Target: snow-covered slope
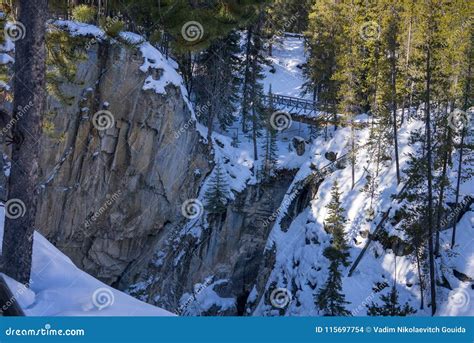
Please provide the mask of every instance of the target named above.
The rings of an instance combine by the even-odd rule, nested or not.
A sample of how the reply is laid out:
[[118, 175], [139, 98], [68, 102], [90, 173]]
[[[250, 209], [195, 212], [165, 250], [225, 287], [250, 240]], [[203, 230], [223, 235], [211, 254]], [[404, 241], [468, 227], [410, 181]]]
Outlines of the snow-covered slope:
[[[383, 212], [393, 205], [390, 216], [394, 216], [393, 196], [399, 191], [402, 185], [397, 187], [395, 166], [393, 160], [382, 166], [373, 204], [375, 218], [371, 219], [368, 214], [370, 197], [363, 189], [367, 182], [366, 177], [368, 171], [374, 172], [374, 162], [366, 145], [369, 129], [359, 130], [357, 138], [359, 145], [354, 189], [351, 189], [351, 170], [349, 166], [330, 175], [320, 184], [316, 198], [311, 203], [292, 223], [287, 231], [282, 230], [278, 223], [273, 227], [266, 249], [276, 247], [276, 262], [272, 274], [267, 283], [267, 288], [273, 283], [278, 287], [292, 290], [292, 300], [285, 315], [319, 315], [314, 305], [315, 285], [323, 285], [327, 277], [328, 260], [323, 255], [324, 248], [329, 246], [332, 237], [324, 229], [324, 222], [327, 215], [327, 205], [331, 198], [331, 188], [335, 181], [339, 183], [342, 203], [348, 223], [345, 228], [347, 240], [351, 247], [351, 263], [356, 259], [367, 239], [361, 236], [361, 232], [373, 232]], [[420, 294], [418, 275], [415, 262], [412, 255], [395, 257], [391, 250], [384, 250], [380, 243], [373, 242], [353, 275], [348, 277], [348, 267], [343, 270], [343, 292], [350, 303], [346, 306], [355, 315], [366, 315], [366, 305], [379, 300], [380, 294], [385, 294], [390, 288], [375, 291], [377, 284], [397, 285], [401, 303], [408, 302], [418, 311], [416, 315], [429, 315], [431, 310], [425, 305], [424, 310], [419, 310]], [[454, 249], [450, 250], [451, 230], [444, 231], [441, 236], [442, 250], [437, 268], [442, 268], [453, 290], [449, 290], [439, 287], [438, 299], [441, 304], [438, 315], [474, 315], [474, 305], [468, 301], [472, 293], [471, 282], [462, 282], [451, 274], [453, 269], [470, 276], [474, 275], [474, 214], [471, 210], [464, 215], [457, 228], [457, 244]], [[339, 129], [334, 134], [334, 138], [326, 143], [316, 139], [313, 148], [313, 163], [319, 167], [324, 166], [324, 158], [320, 155], [325, 151], [334, 151], [340, 155], [346, 152], [343, 143], [348, 141], [349, 129]], [[413, 150], [408, 144], [411, 132], [423, 125], [419, 122], [414, 120], [403, 125], [399, 132], [400, 156], [401, 171], [407, 167], [408, 155]], [[265, 304], [263, 297], [254, 315], [278, 315], [279, 310]], [[473, 194], [473, 188], [468, 185], [469, 181], [461, 186], [461, 197]], [[403, 238], [403, 234], [390, 225], [386, 225], [387, 234]], [[297, 175], [296, 180], [303, 178], [310, 173], [307, 166], [303, 165]], [[452, 302], [463, 302], [462, 306], [455, 306]], [[318, 243], [307, 244], [312, 240]]]
[[270, 63], [271, 61], [271, 66], [264, 66], [265, 78], [263, 82], [265, 92], [269, 91], [271, 85], [272, 92], [276, 94], [297, 97], [302, 97], [302, 86], [305, 80], [302, 74], [302, 65], [306, 62], [304, 43], [303, 37], [293, 36], [289, 36], [282, 39], [282, 41], [274, 44], [272, 56], [267, 57]]
[[[5, 277], [13, 293], [28, 316], [172, 316], [173, 314], [160, 308], [144, 303], [101, 282], [90, 275], [77, 268], [72, 261], [57, 249], [40, 234], [35, 231], [34, 238], [32, 272], [29, 290], [14, 280], [6, 276]], [[0, 242], [3, 241], [4, 209], [0, 209]]]
[[[322, 255], [324, 250], [330, 243], [332, 236], [324, 230], [324, 222], [327, 215], [326, 207], [331, 198], [330, 192], [335, 180], [339, 183], [342, 203], [347, 220], [346, 235], [350, 250], [350, 263], [356, 259], [367, 240], [367, 234], [374, 231], [384, 212], [391, 208], [389, 217], [393, 217], [398, 206], [392, 199], [404, 185], [397, 185], [396, 168], [393, 154], [376, 166], [373, 147], [369, 146], [371, 124], [356, 130], [357, 156], [354, 189], [351, 185], [351, 169], [349, 164], [326, 177], [319, 186], [316, 197], [293, 221], [287, 230], [281, 229], [279, 222], [284, 216], [289, 204], [298, 194], [296, 185], [312, 173], [311, 165], [321, 168], [329, 163], [324, 154], [330, 151], [342, 155], [348, 152], [351, 132], [350, 128], [328, 128], [327, 132], [320, 131], [316, 139], [309, 141], [309, 129], [307, 125], [293, 122], [292, 126], [277, 134], [277, 168], [297, 170], [294, 179], [281, 203], [277, 218], [268, 238], [266, 250], [276, 250], [276, 260], [264, 290], [265, 294], [258, 294], [257, 287], [253, 289], [246, 303], [253, 303], [260, 300], [252, 315], [282, 315], [281, 309], [268, 305], [269, 292], [276, 287], [288, 290], [291, 295], [290, 303], [284, 311], [284, 315], [321, 315], [314, 304], [314, 295], [327, 279], [328, 259]], [[407, 302], [418, 311], [415, 315], [431, 315], [431, 310], [427, 304], [426, 290], [424, 308], [420, 309], [420, 288], [417, 268], [413, 255], [395, 256], [392, 250], [383, 248], [379, 242], [372, 242], [358, 267], [351, 277], [347, 276], [350, 267], [343, 268], [343, 291], [348, 302], [347, 308], [354, 315], [363, 316], [367, 313], [366, 305], [380, 300], [380, 296], [387, 293], [393, 284], [398, 288], [400, 304]], [[473, 211], [465, 214], [458, 226], [458, 243], [452, 251], [449, 245], [452, 230], [444, 231], [441, 236], [442, 245], [441, 256], [437, 261], [437, 267], [449, 281], [452, 290], [438, 287], [438, 315], [474, 315], [473, 303], [468, 301], [472, 293], [471, 282], [463, 282], [452, 275], [454, 269], [467, 275], [473, 276], [474, 253], [472, 248], [473, 236]], [[284, 37], [281, 45], [275, 45], [270, 61], [273, 65], [265, 67], [265, 78], [263, 82], [266, 92], [271, 88], [273, 93], [300, 97], [304, 80], [300, 66], [305, 60], [303, 40], [297, 37]], [[232, 146], [230, 136], [239, 131], [240, 123], [236, 122], [229, 133], [213, 133], [216, 160], [227, 161], [224, 165], [232, 192], [241, 192], [248, 186], [258, 182], [254, 172], [264, 158], [254, 161], [252, 140], [240, 134], [238, 146]], [[417, 154], [416, 147], [409, 144], [412, 133], [423, 128], [423, 123], [415, 118], [404, 121], [398, 132], [400, 168], [404, 180], [403, 170], [408, 167], [409, 154]], [[192, 306], [188, 306], [188, 315], [198, 315], [203, 308], [209, 308], [214, 304], [222, 308], [223, 298], [217, 298], [211, 289], [204, 287], [210, 291], [197, 292], [196, 301], [200, 308], [194, 311]], [[296, 136], [306, 138], [304, 155], [300, 156], [290, 147], [291, 139]], [[188, 223], [182, 233], [192, 233], [199, 238], [203, 227], [195, 220]], [[372, 176], [378, 174], [373, 199], [367, 191], [368, 173]], [[473, 194], [472, 178], [461, 185], [461, 198]], [[405, 238], [402, 231], [388, 223], [385, 228], [389, 236]], [[369, 116], [362, 115], [357, 118], [358, 123], [373, 124]], [[455, 164], [450, 172], [451, 184], [456, 184]], [[203, 196], [207, 186], [206, 182], [201, 189], [200, 199], [204, 201]], [[447, 201], [452, 201], [453, 190], [447, 191]], [[258, 143], [259, 147], [263, 146], [263, 136]], [[190, 295], [186, 293], [183, 299], [189, 299]], [[195, 285], [199, 290], [202, 283]]]
[[[314, 306], [314, 294], [327, 278], [328, 260], [323, 255], [323, 249], [330, 244], [331, 236], [324, 229], [323, 224], [327, 214], [326, 206], [329, 202], [331, 188], [335, 181], [339, 182], [342, 203], [348, 222], [345, 229], [347, 240], [351, 248], [351, 263], [356, 259], [367, 239], [361, 232], [372, 232], [380, 220], [381, 215], [392, 206], [391, 217], [397, 207], [392, 198], [403, 185], [397, 186], [396, 172], [394, 158], [381, 164], [372, 206], [368, 193], [363, 191], [367, 183], [367, 173], [375, 174], [375, 163], [368, 145], [370, 130], [366, 128], [357, 131], [357, 163], [354, 189], [351, 189], [351, 170], [350, 165], [328, 176], [320, 185], [316, 197], [306, 209], [295, 218], [287, 231], [282, 230], [277, 220], [267, 241], [267, 249], [276, 248], [276, 262], [266, 288], [279, 287], [290, 290], [292, 299], [284, 315], [320, 315]], [[432, 310], [425, 305], [423, 310], [419, 309], [419, 280], [415, 262], [412, 255], [395, 257], [391, 250], [385, 251], [379, 242], [373, 242], [353, 275], [348, 277], [348, 268], [343, 269], [343, 290], [349, 303], [347, 307], [355, 315], [366, 315], [366, 304], [379, 301], [380, 295], [387, 293], [390, 287], [379, 290], [376, 285], [397, 285], [401, 303], [408, 302], [417, 310], [417, 315], [429, 315]], [[463, 282], [452, 275], [454, 269], [470, 276], [474, 275], [474, 261], [473, 236], [474, 214], [471, 210], [465, 214], [458, 226], [458, 243], [453, 250], [449, 249], [452, 229], [441, 234], [442, 248], [441, 256], [437, 261], [437, 267], [449, 280], [452, 290], [439, 287], [438, 300], [441, 304], [438, 315], [474, 315], [474, 305], [469, 300], [473, 291], [470, 282]], [[282, 45], [276, 47], [271, 59], [274, 69], [267, 68], [264, 83], [267, 91], [271, 84], [274, 94], [299, 96], [304, 82], [299, 65], [304, 62], [303, 40], [293, 37], [285, 37]], [[333, 137], [326, 142], [320, 135], [313, 143], [305, 157], [306, 161], [298, 163], [300, 167], [293, 184], [306, 177], [310, 172], [309, 162], [320, 168], [329, 162], [323, 157], [326, 151], [336, 152], [340, 156], [346, 152], [350, 136], [350, 128], [334, 130], [330, 128], [329, 136]], [[408, 120], [399, 128], [400, 171], [407, 167], [408, 153], [417, 153], [409, 143], [410, 134], [424, 125], [416, 120]], [[263, 296], [253, 315], [279, 315], [280, 311], [266, 304]], [[461, 185], [461, 198], [474, 193], [472, 178]], [[404, 237], [402, 233], [388, 224], [386, 228], [389, 235]], [[455, 184], [456, 174], [453, 166], [450, 176], [451, 184]], [[374, 218], [368, 215], [371, 205], [375, 212]], [[280, 156], [280, 161], [291, 160], [288, 156]], [[453, 201], [451, 189], [447, 201]], [[367, 120], [362, 115], [360, 121]], [[308, 244], [312, 240], [318, 244]]]

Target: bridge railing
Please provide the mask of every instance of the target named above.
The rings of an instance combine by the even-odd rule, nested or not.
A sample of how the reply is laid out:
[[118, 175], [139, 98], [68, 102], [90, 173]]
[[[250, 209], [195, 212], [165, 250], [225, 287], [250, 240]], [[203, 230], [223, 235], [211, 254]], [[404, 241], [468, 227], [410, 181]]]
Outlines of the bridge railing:
[[317, 102], [311, 100], [294, 97], [283, 95], [273, 94], [267, 95], [269, 94], [263, 96], [264, 104], [269, 105], [271, 101], [274, 105], [287, 106], [307, 110], [317, 110]]

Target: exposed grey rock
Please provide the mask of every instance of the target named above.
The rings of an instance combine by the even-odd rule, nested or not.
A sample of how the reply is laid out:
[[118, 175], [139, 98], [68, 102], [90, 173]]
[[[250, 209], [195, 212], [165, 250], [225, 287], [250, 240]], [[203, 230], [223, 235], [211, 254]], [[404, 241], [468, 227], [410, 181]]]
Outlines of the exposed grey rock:
[[[180, 211], [181, 204], [186, 198], [195, 198], [199, 186], [210, 169], [204, 145], [199, 142], [200, 138], [193, 126], [177, 137], [175, 133], [190, 120], [190, 113], [178, 89], [172, 85], [166, 86], [167, 95], [156, 94], [153, 90], [143, 91], [142, 86], [147, 75], [138, 69], [144, 61], [135, 49], [114, 44], [105, 47], [94, 45], [88, 54], [88, 60], [79, 63], [76, 82], [62, 85], [64, 93], [75, 98], [71, 106], [58, 103], [53, 97], [48, 100], [48, 108], [55, 131], [53, 137], [44, 134], [41, 144], [42, 148], [40, 178], [44, 182], [39, 201], [37, 229], [67, 255], [81, 268], [108, 283], [117, 283], [123, 278], [128, 279], [146, 265], [153, 252], [158, 236], [165, 227], [181, 226], [184, 219]], [[115, 123], [111, 128], [100, 132], [92, 124], [92, 115], [103, 108], [103, 103], [108, 103], [108, 109], [113, 115]], [[156, 79], [162, 75], [159, 71], [150, 71]], [[202, 171], [201, 175], [194, 175], [196, 168]]]
[[[222, 311], [219, 307], [214, 306], [201, 315], [244, 315], [247, 298], [258, 278], [264, 288], [265, 278], [260, 279], [260, 275], [269, 275], [273, 264], [270, 257], [269, 263], [264, 262], [271, 254], [264, 257], [265, 245], [273, 223], [270, 219], [278, 208], [293, 178], [293, 173], [285, 173], [278, 176], [267, 184], [247, 187], [229, 206], [226, 215], [218, 218], [208, 218], [211, 227], [204, 229], [202, 236], [198, 239], [190, 234], [175, 239], [170, 244], [169, 237], [175, 237], [171, 231], [161, 240], [155, 261], [161, 258], [160, 263], [150, 263], [137, 281], [150, 281], [145, 291], [131, 293], [142, 296], [145, 292], [150, 302], [172, 311], [178, 309], [180, 296], [186, 292], [191, 293], [196, 283], [203, 283], [207, 277], [213, 276], [215, 280], [224, 279], [229, 281], [213, 289], [221, 298], [235, 298], [236, 308]], [[161, 295], [156, 302], [151, 299], [157, 294]], [[121, 288], [127, 286], [122, 283]]]
[[292, 140], [293, 147], [294, 147], [296, 151], [298, 156], [302, 156], [305, 152], [305, 142], [303, 138], [302, 137], [295, 136]]

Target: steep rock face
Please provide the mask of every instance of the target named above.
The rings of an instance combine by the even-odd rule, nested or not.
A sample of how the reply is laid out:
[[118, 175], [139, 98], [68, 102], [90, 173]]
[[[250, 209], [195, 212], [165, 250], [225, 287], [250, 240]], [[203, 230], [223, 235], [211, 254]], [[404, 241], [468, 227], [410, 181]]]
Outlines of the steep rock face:
[[[267, 276], [274, 264], [265, 263], [264, 251], [269, 232], [273, 224], [271, 217], [277, 211], [294, 175], [290, 172], [284, 172], [268, 184], [250, 185], [236, 197], [235, 201], [229, 205], [226, 213], [221, 217], [207, 218], [208, 225], [197, 238], [193, 231], [180, 236], [176, 233], [163, 237], [158, 245], [159, 249], [153, 261], [142, 275], [139, 282], [130, 289], [131, 293], [149, 302], [184, 315], [244, 315], [246, 302], [254, 284], [262, 268], [271, 268], [265, 272]], [[201, 293], [194, 286], [200, 283], [202, 292], [212, 292], [226, 304], [233, 302], [232, 306], [220, 307], [218, 301], [208, 308], [201, 305], [191, 296], [183, 301], [183, 294]]]
[[[53, 134], [44, 134], [41, 143], [40, 171], [41, 191], [38, 208], [37, 229], [84, 270], [108, 283], [116, 284], [123, 278], [145, 266], [153, 251], [159, 234], [182, 224], [181, 205], [184, 200], [195, 196], [203, 179], [210, 169], [204, 145], [191, 123], [191, 115], [178, 86], [166, 85], [166, 94], [158, 94], [153, 90], [143, 90], [144, 81], [149, 76], [159, 81], [161, 71], [153, 69], [145, 73], [139, 69], [145, 60], [136, 48], [102, 42], [93, 46], [88, 52], [88, 59], [79, 63], [75, 81], [61, 86], [64, 95], [74, 97], [69, 106], [61, 104], [51, 97], [48, 101], [48, 116], [54, 127]], [[91, 121], [97, 111], [107, 109], [113, 117], [113, 125], [105, 130], [98, 130]], [[181, 128], [191, 126], [187, 131]]]

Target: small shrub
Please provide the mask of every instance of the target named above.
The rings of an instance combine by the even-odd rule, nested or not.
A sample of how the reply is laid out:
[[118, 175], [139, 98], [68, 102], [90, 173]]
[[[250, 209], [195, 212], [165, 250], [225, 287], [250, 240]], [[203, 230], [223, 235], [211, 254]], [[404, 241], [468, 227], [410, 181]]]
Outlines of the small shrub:
[[84, 5], [79, 5], [73, 8], [72, 12], [72, 16], [73, 20], [84, 23], [91, 23], [93, 22], [96, 15], [96, 12], [94, 8], [83, 4]]
[[105, 18], [100, 20], [100, 24], [101, 28], [105, 31], [107, 35], [114, 38], [116, 37], [124, 30], [125, 26], [125, 22], [118, 17], [107, 17]]

